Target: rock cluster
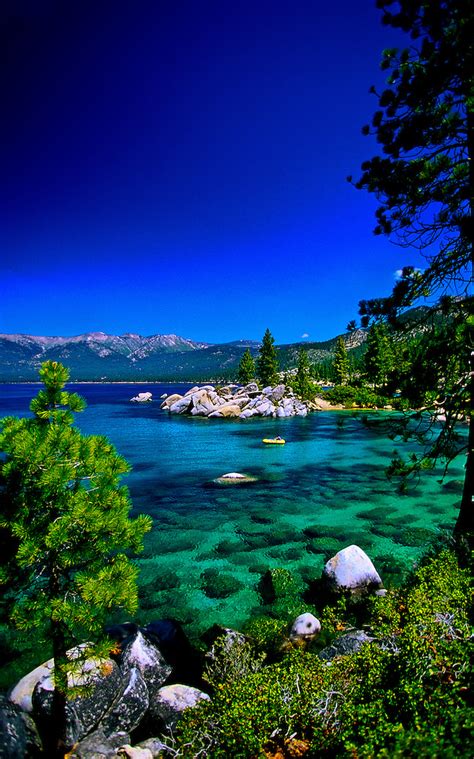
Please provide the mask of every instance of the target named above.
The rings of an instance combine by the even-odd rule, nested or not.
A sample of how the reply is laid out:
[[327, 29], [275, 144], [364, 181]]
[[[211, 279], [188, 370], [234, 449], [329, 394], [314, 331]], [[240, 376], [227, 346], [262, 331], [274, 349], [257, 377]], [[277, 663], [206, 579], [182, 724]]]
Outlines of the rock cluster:
[[[69, 686], [87, 685], [87, 691], [81, 695], [73, 691], [67, 702], [67, 742], [74, 747], [68, 755], [71, 759], [116, 759], [126, 756], [135, 759], [150, 759], [168, 754], [164, 742], [173, 732], [184, 711], [210, 698], [208, 694], [186, 682], [200, 682], [200, 675], [196, 678], [190, 644], [180, 626], [172, 620], [162, 620], [150, 623], [143, 629], [131, 622], [107, 628], [113, 647], [109, 658], [100, 659], [89, 656], [90, 644], [83, 644], [68, 652], [68, 656], [75, 665]], [[51, 729], [54, 670], [52, 659], [25, 676], [11, 691], [8, 698], [0, 698], [0, 756], [9, 759], [44, 756], [44, 744]], [[370, 559], [358, 546], [352, 545], [340, 551], [324, 566], [323, 577], [333, 591], [355, 593], [373, 591], [380, 593], [382, 581]], [[396, 640], [377, 641], [363, 630], [350, 630], [319, 652], [319, 657], [329, 664], [335, 657], [349, 655], [364, 645], [377, 645], [394, 653], [398, 651]], [[311, 613], [307, 611], [295, 618], [288, 632], [288, 642], [292, 645], [309, 645], [321, 632], [321, 622]], [[247, 639], [241, 633], [224, 628], [219, 631], [219, 637], [224, 636], [224, 645], [217, 650], [214, 644], [205, 657], [214, 662], [223, 652], [230, 667]], [[291, 576], [287, 569], [273, 570], [273, 596], [290, 584]], [[133, 735], [157, 736], [133, 746]], [[239, 473], [231, 472], [222, 479], [240, 480]]]
[[[130, 734], [144, 724], [155, 735], [172, 731], [185, 709], [195, 706], [199, 701], [209, 699], [208, 694], [192, 686], [174, 682], [168, 685], [174, 670], [165, 659], [156, 640], [157, 622], [142, 630], [133, 625], [123, 625], [126, 637], [122, 640], [117, 636], [118, 653], [107, 659], [85, 658], [87, 650], [86, 644], [68, 652], [68, 658], [75, 662], [74, 674], [70, 680], [69, 686], [87, 685], [87, 691], [81, 695], [73, 695], [66, 703], [66, 740], [74, 748], [69, 756], [76, 759], [85, 759], [89, 757], [114, 757], [118, 755], [139, 756], [125, 751], [130, 745]], [[6, 745], [4, 754], [0, 748], [0, 755], [9, 759], [42, 755], [43, 746], [51, 728], [54, 667], [52, 659], [25, 676], [10, 692], [9, 699], [0, 704], [0, 745]], [[151, 757], [159, 755], [145, 745], [137, 747], [149, 752], [142, 755]], [[177, 635], [177, 645], [182, 639]]]
[[246, 419], [255, 416], [281, 418], [296, 416], [306, 416], [310, 409], [309, 404], [297, 399], [292, 390], [283, 384], [259, 390], [257, 383], [250, 383], [245, 386], [229, 385], [219, 388], [209, 385], [201, 387], [193, 387], [183, 395], [173, 394], [165, 398], [161, 406], [162, 410], [166, 410], [173, 414], [188, 414], [192, 416], [202, 416], [210, 418], [233, 418]]

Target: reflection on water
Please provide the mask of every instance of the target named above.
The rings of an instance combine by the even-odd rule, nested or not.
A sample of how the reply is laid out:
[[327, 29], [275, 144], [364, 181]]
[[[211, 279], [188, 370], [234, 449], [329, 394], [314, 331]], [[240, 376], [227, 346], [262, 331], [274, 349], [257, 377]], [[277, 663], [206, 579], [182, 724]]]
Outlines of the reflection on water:
[[[141, 405], [128, 402], [140, 390], [150, 389], [158, 399], [162, 392], [181, 391], [174, 386], [84, 385], [73, 388], [86, 397], [89, 408], [76, 419], [84, 433], [106, 434], [134, 468], [127, 479], [136, 513], [147, 512], [154, 518], [154, 529], [146, 538], [145, 552], [139, 558], [142, 620], [174, 616], [196, 633], [217, 622], [237, 627], [260, 606], [260, 597], [255, 587], [266, 568], [284, 566], [307, 581], [317, 577], [328, 557], [353, 542], [368, 552], [386, 583], [399, 580], [415, 562], [429, 540], [454, 525], [463, 472], [461, 460], [451, 467], [447, 483], [439, 485], [439, 472], [427, 472], [418, 488], [401, 497], [383, 473], [397, 445], [386, 437], [385, 424], [376, 424], [381, 415], [353, 415], [348, 412], [325, 412], [302, 419], [229, 421], [170, 417], [159, 409], [159, 401]], [[24, 414], [38, 386], [3, 386], [0, 392], [0, 414]], [[256, 483], [218, 488], [211, 481], [230, 470], [256, 475]], [[261, 444], [262, 437], [284, 436], [287, 445], [270, 447]], [[399, 445], [400, 453], [408, 452], [409, 445]]]

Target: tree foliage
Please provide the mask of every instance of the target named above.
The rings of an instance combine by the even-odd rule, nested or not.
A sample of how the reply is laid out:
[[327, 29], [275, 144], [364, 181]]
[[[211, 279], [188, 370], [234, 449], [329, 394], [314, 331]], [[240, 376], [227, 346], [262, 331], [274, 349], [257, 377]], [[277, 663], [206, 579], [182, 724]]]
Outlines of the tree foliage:
[[345, 342], [341, 335], [339, 336], [336, 343], [334, 358], [334, 372], [337, 384], [342, 385], [347, 384], [349, 377], [349, 361], [348, 354]]
[[[376, 234], [386, 234], [405, 247], [420, 249], [428, 262], [424, 270], [405, 265], [390, 297], [360, 302], [360, 313], [365, 327], [374, 319], [385, 319], [400, 328], [400, 312], [421, 298], [434, 297], [455, 326], [464, 318], [464, 327], [453, 329], [448, 345], [445, 334], [431, 333], [431, 352], [443, 351], [456, 358], [459, 368], [455, 381], [446, 383], [446, 376], [440, 376], [433, 407], [437, 414], [442, 403], [448, 425], [453, 425], [459, 415], [470, 420], [465, 486], [456, 531], [473, 536], [473, 466], [474, 434], [472, 422], [474, 380], [469, 378], [474, 323], [470, 315], [469, 288], [471, 280], [474, 242], [474, 5], [467, 0], [378, 0], [377, 5], [383, 12], [382, 22], [410, 34], [410, 46], [404, 50], [388, 49], [383, 52], [381, 67], [388, 75], [386, 88], [377, 94], [379, 108], [363, 133], [376, 135], [382, 152], [362, 164], [362, 174], [355, 186], [374, 193], [378, 201]], [[438, 442], [447, 431], [443, 430], [431, 449], [440, 456], [443, 448]]]
[[388, 328], [383, 322], [373, 324], [370, 328], [367, 336], [366, 351], [364, 355], [364, 362], [366, 375], [370, 382], [372, 382], [375, 388], [385, 389], [389, 375], [394, 366], [394, 355], [392, 343]]
[[[388, 72], [387, 87], [377, 95], [379, 107], [364, 132], [375, 134], [383, 152], [362, 164], [362, 175], [355, 186], [376, 193], [378, 202], [376, 234], [390, 234], [403, 244], [423, 250], [428, 257], [428, 267], [421, 273], [413, 267], [406, 267], [393, 295], [393, 302], [385, 303], [386, 307], [402, 305], [412, 302], [414, 297], [447, 285], [457, 285], [463, 292], [468, 283], [472, 252], [473, 230], [472, 226], [474, 123], [474, 12], [472, 3], [464, 0], [378, 0], [377, 5], [383, 9], [383, 23], [401, 29], [411, 36], [411, 46], [405, 50], [388, 49], [383, 52], [381, 68]], [[396, 11], [388, 10], [395, 5]]]
[[56, 726], [60, 736], [67, 679], [66, 651], [74, 644], [100, 636], [105, 620], [112, 610], [125, 609], [132, 614], [137, 608], [137, 570], [125, 552], [141, 550], [144, 533], [151, 529], [151, 519], [146, 516], [129, 519], [131, 504], [127, 488], [120, 485], [120, 479], [130, 468], [105, 437], [83, 435], [73, 426], [74, 412], [82, 411], [86, 403], [76, 394], [63, 390], [69, 373], [61, 364], [49, 360], [41, 367], [40, 374], [44, 387], [31, 402], [32, 418], [7, 418], [2, 420], [0, 436], [0, 491], [2, 506], [0, 526], [8, 545], [1, 569], [1, 581], [11, 604], [11, 620], [16, 627], [52, 644], [55, 666], [55, 696], [58, 713]]
[[298, 357], [297, 370], [292, 384], [294, 392], [303, 400], [309, 400], [314, 397], [315, 391], [314, 385], [311, 379], [311, 371], [307, 351], [303, 348], [299, 349]]
[[279, 366], [276, 349], [274, 343], [274, 339], [268, 327], [265, 332], [259, 352], [256, 368], [257, 377], [263, 387], [273, 385], [278, 382], [278, 378]]
[[256, 369], [254, 360], [251, 354], [249, 349], [247, 348], [243, 354], [239, 364], [238, 373], [238, 381], [243, 384], [247, 384], [255, 377], [256, 373]]

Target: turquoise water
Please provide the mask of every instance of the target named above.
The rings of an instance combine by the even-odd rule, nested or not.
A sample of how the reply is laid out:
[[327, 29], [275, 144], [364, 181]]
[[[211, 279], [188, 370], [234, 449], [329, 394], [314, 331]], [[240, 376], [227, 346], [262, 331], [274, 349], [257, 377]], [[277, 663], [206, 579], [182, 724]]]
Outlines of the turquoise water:
[[[303, 418], [275, 420], [251, 419], [246, 422], [170, 416], [160, 410], [158, 400], [148, 404], [130, 404], [129, 399], [139, 391], [150, 389], [156, 399], [164, 392], [187, 390], [174, 386], [116, 384], [112, 385], [81, 385], [74, 388], [88, 400], [88, 407], [76, 420], [84, 433], [106, 434], [134, 468], [127, 479], [136, 513], [145, 512], [154, 518], [154, 527], [139, 558], [142, 622], [166, 616], [179, 619], [191, 633], [199, 633], [216, 623], [238, 627], [252, 614], [257, 613], [261, 600], [255, 587], [268, 567], [286, 567], [308, 582], [319, 577], [325, 561], [341, 548], [356, 542], [370, 555], [386, 584], [396, 581], [412, 567], [430, 539], [453, 528], [463, 479], [462, 461], [456, 462], [441, 485], [440, 471], [428, 472], [418, 486], [401, 497], [383, 473], [396, 448], [403, 454], [411, 447], [389, 440], [383, 427], [389, 415], [324, 412]], [[25, 413], [37, 386], [0, 386], [0, 415]], [[215, 486], [212, 479], [231, 471], [253, 474], [258, 480], [250, 485]], [[263, 446], [261, 439], [280, 435], [286, 439], [286, 446]]]

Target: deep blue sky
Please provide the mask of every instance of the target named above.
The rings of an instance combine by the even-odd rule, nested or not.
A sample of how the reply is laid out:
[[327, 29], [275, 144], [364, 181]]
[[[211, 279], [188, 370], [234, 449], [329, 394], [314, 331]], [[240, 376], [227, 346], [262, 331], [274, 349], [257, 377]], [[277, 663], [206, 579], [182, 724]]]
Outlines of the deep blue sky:
[[377, 107], [369, 86], [384, 81], [378, 67], [382, 48], [406, 42], [393, 30], [383, 27], [373, 0], [304, 1], [102, 0], [71, 2], [48, 0], [4, 0], [1, 12], [1, 196], [0, 243], [1, 257], [0, 332], [69, 335], [90, 331], [178, 334], [211, 342], [260, 337], [268, 325], [278, 343], [298, 341], [303, 334], [316, 341], [340, 333], [357, 313], [358, 300], [390, 293], [396, 268], [419, 260], [387, 241], [373, 236], [375, 199], [345, 182], [348, 174], [357, 176], [361, 162], [372, 155], [376, 145], [360, 131]]

